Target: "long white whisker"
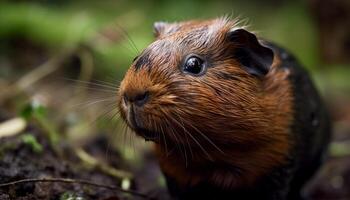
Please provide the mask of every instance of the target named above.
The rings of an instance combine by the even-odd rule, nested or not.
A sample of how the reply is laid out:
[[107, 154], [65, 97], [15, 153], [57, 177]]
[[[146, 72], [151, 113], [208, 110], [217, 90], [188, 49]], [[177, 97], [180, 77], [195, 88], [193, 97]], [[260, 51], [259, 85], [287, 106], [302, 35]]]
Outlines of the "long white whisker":
[[94, 79], [93, 82], [98, 82], [96, 83], [102, 84], [108, 86], [115, 87], [113, 88], [118, 88], [119, 86], [119, 84], [105, 81], [101, 80], [98, 80]]
[[165, 148], [166, 156], [170, 155], [169, 154], [167, 144], [167, 142], [165, 136], [165, 132], [164, 132], [162, 124], [160, 124], [161, 133], [159, 134], [161, 134], [165, 145]]
[[182, 118], [181, 118], [177, 115], [179, 118], [181, 122], [184, 133], [186, 140], [188, 146], [192, 157], [193, 159], [193, 152], [189, 142], [187, 134], [185, 132], [187, 131], [188, 132], [186, 129], [184, 124]]
[[115, 90], [117, 90], [120, 88], [116, 86], [114, 86], [106, 85], [98, 83], [86, 81], [71, 79], [67, 78], [63, 78], [63, 79], [78, 83], [88, 85], [99, 86], [97, 87], [107, 88]]
[[[207, 155], [210, 160], [213, 160], [211, 156], [210, 155], [200, 143], [193, 135], [186, 130], [185, 133], [187, 133], [194, 141], [200, 148], [203, 152], [204, 153]], [[173, 121], [178, 124], [180, 124], [175, 120]]]
[[215, 143], [198, 129], [196, 127], [189, 123], [186, 123], [193, 128], [197, 132], [206, 140], [215, 148], [220, 152], [223, 154], [225, 154]]
[[110, 102], [115, 101], [115, 96], [114, 98], [110, 97], [111, 98], [106, 98], [100, 99], [90, 102], [81, 103], [73, 105], [72, 107], [82, 106], [80, 107], [84, 108], [88, 106], [90, 106], [97, 103], [104, 102]]
[[116, 95], [118, 91], [116, 90], [118, 89], [112, 89], [100, 88], [82, 85], [79, 85], [75, 87], [83, 89], [91, 90], [99, 92], [102, 92], [114, 94]]
[[[114, 141], [114, 140], [116, 136], [116, 134], [113, 134], [116, 130], [118, 126], [118, 123], [116, 123], [116, 124], [112, 129], [112, 136], [111, 140], [109, 140], [107, 141], [107, 145], [105, 154], [105, 158], [108, 162], [109, 158], [108, 157], [109, 151], [112, 141]], [[108, 120], [109, 122], [113, 120], [113, 118], [119, 114], [119, 110], [118, 108], [116, 109], [110, 109], [116, 112], [113, 114], [112, 115], [110, 119]]]
[[[169, 122], [165, 117], [164, 119], [169, 124], [168, 128], [170, 128], [170, 133], [172, 133], [172, 134], [175, 139], [176, 146], [177, 146], [183, 156], [183, 158], [185, 159], [185, 163], [187, 167], [187, 156], [185, 152], [184, 152], [179, 144], [180, 144], [180, 141], [176, 135], [176, 133], [175, 133], [173, 128]], [[171, 117], [170, 119], [172, 119]]]

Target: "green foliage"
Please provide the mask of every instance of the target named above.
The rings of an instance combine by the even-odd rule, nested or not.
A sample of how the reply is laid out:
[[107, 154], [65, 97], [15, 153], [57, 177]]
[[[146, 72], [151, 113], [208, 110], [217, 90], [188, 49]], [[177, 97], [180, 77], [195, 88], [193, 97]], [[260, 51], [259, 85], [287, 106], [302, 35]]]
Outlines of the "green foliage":
[[24, 143], [30, 146], [35, 153], [41, 153], [43, 151], [43, 147], [42, 146], [36, 139], [32, 134], [28, 133], [27, 133], [23, 135], [22, 134], [21, 138]]
[[24, 36], [38, 43], [52, 47], [63, 47], [75, 45], [85, 39], [96, 27], [96, 25], [92, 19], [82, 13], [72, 14], [65, 12], [61, 12], [58, 10], [50, 9], [34, 4], [5, 4], [0, 6], [0, 37], [4, 38], [16, 36]]
[[24, 107], [21, 111], [21, 116], [27, 120], [33, 119], [37, 121], [47, 134], [50, 141], [54, 147], [59, 140], [59, 135], [56, 130], [56, 129], [52, 123], [47, 119], [46, 108], [38, 101], [34, 101], [30, 103], [24, 106]]
[[79, 195], [72, 192], [68, 192], [68, 191], [66, 192], [61, 195], [59, 200], [84, 200], [84, 198], [80, 196]]
[[34, 101], [30, 103], [25, 105], [23, 109], [22, 109], [20, 114], [24, 119], [28, 120], [32, 118], [38, 117], [40, 118], [44, 118], [46, 117], [46, 113], [47, 111], [45, 107], [38, 102], [36, 101]]

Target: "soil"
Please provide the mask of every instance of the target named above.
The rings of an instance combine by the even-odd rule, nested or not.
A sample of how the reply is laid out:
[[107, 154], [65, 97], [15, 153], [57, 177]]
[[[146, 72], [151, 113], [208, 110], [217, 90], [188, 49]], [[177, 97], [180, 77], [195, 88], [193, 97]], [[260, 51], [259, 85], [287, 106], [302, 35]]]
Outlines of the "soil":
[[[109, 175], [98, 169], [89, 169], [74, 155], [72, 147], [66, 144], [60, 145], [63, 155], [58, 154], [50, 145], [46, 138], [40, 130], [32, 126], [28, 128], [22, 133], [12, 137], [0, 138], [0, 183], [4, 183], [19, 180], [33, 178], [66, 178], [82, 180], [87, 180], [94, 183], [100, 183], [104, 185], [117, 186], [121, 186], [121, 179]], [[70, 184], [58, 182], [34, 182], [32, 183], [23, 183], [0, 188], [0, 200], [7, 200], [17, 199], [22, 200], [42, 200], [47, 199], [68, 200], [86, 200], [91, 199], [108, 200], [131, 199], [139, 199], [136, 197], [119, 191], [106, 189], [101, 187], [94, 187], [82, 184]], [[107, 142], [106, 138], [95, 138], [85, 150], [92, 155], [97, 156], [106, 153]], [[34, 136], [43, 148], [42, 152], [35, 151], [32, 146], [24, 142], [22, 136], [29, 133]], [[108, 163], [114, 168], [119, 169], [126, 166], [117, 152], [110, 150], [108, 154], [113, 163]]]
[[[87, 180], [94, 183], [100, 183], [104, 185], [116, 186], [120, 186], [122, 181], [120, 178], [112, 176], [99, 169], [86, 167], [76, 155], [72, 153], [74, 149], [68, 144], [61, 144], [59, 147], [62, 153], [57, 153], [51, 146], [42, 131], [38, 128], [31, 125], [23, 133], [10, 137], [0, 138], [0, 183], [4, 183], [19, 180], [33, 178], [67, 178], [79, 180]], [[34, 182], [30, 183], [23, 183], [4, 187], [0, 187], [0, 200], [10, 200], [14, 199], [25, 200], [44, 200], [48, 199], [59, 200], [106, 200], [145, 199], [140, 197], [122, 192], [118, 190], [112, 190], [101, 187], [93, 187], [88, 185], [75, 183], [49, 182]], [[304, 191], [306, 198], [312, 200], [346, 200], [350, 199], [350, 154], [330, 156], [320, 170], [305, 188]], [[158, 189], [153, 188], [154, 182], [160, 174], [154, 157], [150, 156], [144, 164], [141, 170], [133, 170], [123, 159], [116, 150], [109, 149], [108, 155], [109, 159], [108, 165], [116, 169], [128, 170], [134, 174], [135, 179], [131, 181], [131, 189], [157, 199], [169, 199], [168, 194], [164, 188]], [[108, 139], [101, 136], [93, 139], [85, 146], [84, 150], [95, 157], [104, 157], [108, 146]], [[41, 152], [35, 151], [32, 146], [22, 140], [23, 135], [31, 133], [43, 148]], [[334, 138], [334, 142], [343, 141], [350, 141], [350, 136], [348, 128], [340, 134], [336, 134]], [[0, 115], [0, 122], [7, 118]]]

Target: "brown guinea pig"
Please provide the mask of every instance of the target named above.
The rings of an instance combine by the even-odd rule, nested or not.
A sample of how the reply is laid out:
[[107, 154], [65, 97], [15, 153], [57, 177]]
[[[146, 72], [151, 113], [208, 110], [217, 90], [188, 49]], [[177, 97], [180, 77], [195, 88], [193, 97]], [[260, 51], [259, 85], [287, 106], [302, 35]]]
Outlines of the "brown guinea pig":
[[261, 40], [234, 21], [224, 18], [203, 21], [190, 21], [175, 23], [155, 23], [156, 40], [145, 49], [134, 61], [121, 84], [119, 92], [119, 105], [122, 117], [131, 129], [147, 140], [154, 142], [161, 169], [165, 175], [170, 193], [174, 198], [181, 199], [302, 199], [301, 188], [317, 169], [321, 163], [328, 145], [330, 132], [330, 124], [327, 113], [316, 90], [307, 73], [290, 54], [275, 45]]

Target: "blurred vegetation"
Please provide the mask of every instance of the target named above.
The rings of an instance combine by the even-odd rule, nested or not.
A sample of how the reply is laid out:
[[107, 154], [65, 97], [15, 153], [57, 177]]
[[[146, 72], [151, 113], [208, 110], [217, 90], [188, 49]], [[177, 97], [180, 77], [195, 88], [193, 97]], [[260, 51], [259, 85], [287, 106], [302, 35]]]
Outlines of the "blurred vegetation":
[[[141, 1], [112, 0], [102, 1], [54, 1], [26, 1], [14, 3], [10, 1], [0, 3], [0, 38], [5, 44], [1, 45], [2, 54], [6, 53], [10, 47], [6, 45], [6, 40], [10, 38], [21, 37], [48, 48], [51, 53], [79, 45], [89, 40], [99, 31], [107, 26], [113, 26], [115, 32], [123, 37], [121, 41], [95, 44], [92, 49], [97, 63], [97, 73], [102, 77], [107, 72], [114, 74], [120, 78], [129, 65], [133, 57], [137, 54], [130, 43], [129, 36], [140, 50], [152, 41], [152, 24], [156, 21], [176, 21], [192, 19], [216, 17], [226, 15], [234, 17], [239, 16], [243, 19], [248, 19], [252, 30], [257, 30], [263, 37], [278, 43], [287, 48], [297, 56], [306, 67], [313, 70], [325, 64], [320, 62], [317, 40], [318, 36], [315, 25], [309, 13], [307, 1], [241, 1], [188, 1], [184, 0], [176, 1], [155, 0]], [[345, 67], [347, 74], [349, 74], [349, 67]], [[338, 72], [333, 74], [337, 76]]]

